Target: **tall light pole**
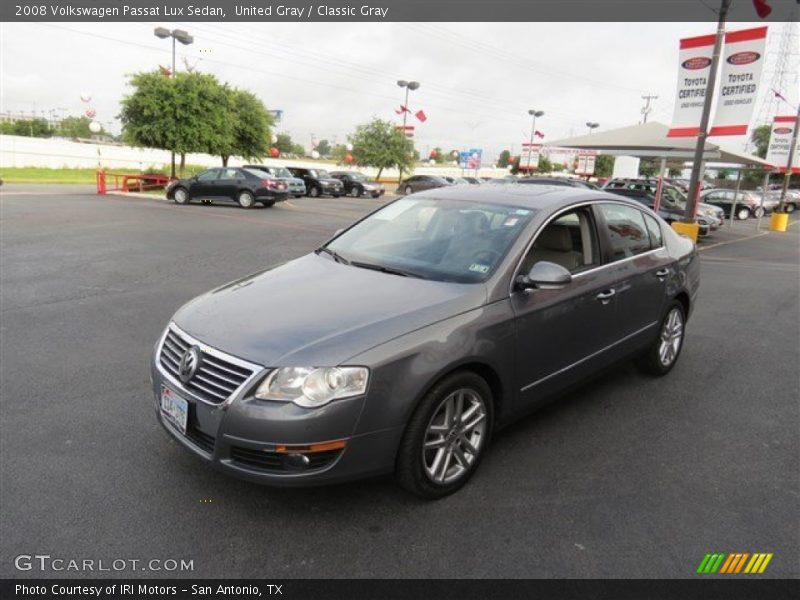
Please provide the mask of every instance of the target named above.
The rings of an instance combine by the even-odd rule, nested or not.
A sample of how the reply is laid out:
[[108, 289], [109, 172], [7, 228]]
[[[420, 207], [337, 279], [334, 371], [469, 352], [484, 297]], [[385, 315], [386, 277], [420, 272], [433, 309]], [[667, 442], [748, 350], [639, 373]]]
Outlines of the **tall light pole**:
[[599, 127], [599, 123], [595, 122], [586, 122], [586, 125], [589, 131], [590, 136], [593, 130], [594, 129]]
[[800, 105], [798, 105], [797, 117], [794, 124], [794, 129], [787, 162], [787, 168], [782, 187], [779, 206], [778, 207], [777, 212], [782, 213], [784, 212], [785, 201], [792, 173], [792, 168], [794, 161], [795, 154], [798, 143], [798, 129], [800, 129]]
[[[409, 111], [408, 107], [409, 93], [410, 91], [417, 90], [420, 86], [420, 82], [414, 81], [398, 80], [397, 85], [402, 88], [405, 88], [405, 99], [402, 107], [403, 121], [403, 128], [402, 133], [405, 137], [406, 131], [407, 115]], [[402, 183], [402, 172], [403, 174], [402, 166], [399, 166], [399, 179], [398, 184]]]
[[[155, 36], [162, 39], [172, 38], [172, 61], [171, 78], [175, 79], [176, 69], [176, 40], [184, 45], [189, 45], [193, 43], [193, 38], [189, 33], [184, 30], [176, 29], [170, 30], [163, 27], [157, 27], [154, 31]], [[175, 153], [173, 149], [171, 152], [171, 177], [175, 178], [176, 174], [175, 163]]]
[[532, 109], [528, 109], [528, 114], [532, 116], [532, 124], [529, 142], [528, 152], [527, 159], [527, 168], [530, 173], [531, 167], [531, 162], [532, 148], [534, 140], [536, 118], [541, 117], [545, 114], [544, 111]]

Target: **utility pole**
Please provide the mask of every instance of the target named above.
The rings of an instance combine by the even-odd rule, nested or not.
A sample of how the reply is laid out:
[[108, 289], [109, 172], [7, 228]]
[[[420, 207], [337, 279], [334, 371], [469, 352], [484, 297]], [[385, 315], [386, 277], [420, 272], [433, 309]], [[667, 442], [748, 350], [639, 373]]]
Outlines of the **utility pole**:
[[793, 134], [788, 156], [787, 168], [783, 183], [780, 199], [780, 203], [777, 212], [782, 213], [784, 212], [785, 200], [790, 181], [796, 148], [798, 143], [798, 129], [800, 129], [800, 105], [798, 105], [797, 117], [795, 121]]
[[716, 78], [725, 31], [726, 17], [732, 0], [722, 0], [719, 12], [719, 18], [712, 60], [705, 92], [704, 103], [692, 167], [685, 213], [682, 222], [687, 223], [694, 223], [699, 194], [700, 174], [708, 131], [712, 101], [715, 89]]
[[647, 122], [648, 115], [652, 110], [650, 106], [652, 100], [658, 99], [658, 95], [643, 95], [642, 98], [646, 102], [645, 105], [641, 110], [643, 117], [643, 123]]

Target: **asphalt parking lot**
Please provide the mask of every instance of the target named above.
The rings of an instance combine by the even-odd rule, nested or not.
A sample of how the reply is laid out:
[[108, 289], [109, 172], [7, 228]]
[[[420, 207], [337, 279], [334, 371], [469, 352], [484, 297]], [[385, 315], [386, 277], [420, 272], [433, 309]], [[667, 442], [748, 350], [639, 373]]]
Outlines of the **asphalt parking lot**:
[[[193, 559], [196, 577], [691, 577], [706, 552], [770, 552], [775, 554], [764, 577], [799, 577], [800, 545], [797, 509], [800, 494], [799, 307], [800, 225], [783, 234], [758, 234], [751, 220], [704, 242], [701, 297], [691, 321], [682, 359], [667, 379], [653, 380], [624, 365], [499, 434], [475, 478], [458, 494], [434, 503], [419, 501], [385, 478], [323, 488], [286, 490], [260, 487], [211, 471], [172, 441], [155, 421], [147, 367], [152, 346], [173, 312], [191, 297], [225, 282], [307, 252], [378, 203], [370, 199], [299, 199], [270, 209], [191, 205], [183, 208], [156, 198], [97, 196], [81, 186], [6, 186], [0, 192], [0, 480], [0, 577], [78, 575], [15, 571], [15, 555], [41, 553], [66, 558]], [[167, 576], [179, 573], [122, 572], [115, 575]]]

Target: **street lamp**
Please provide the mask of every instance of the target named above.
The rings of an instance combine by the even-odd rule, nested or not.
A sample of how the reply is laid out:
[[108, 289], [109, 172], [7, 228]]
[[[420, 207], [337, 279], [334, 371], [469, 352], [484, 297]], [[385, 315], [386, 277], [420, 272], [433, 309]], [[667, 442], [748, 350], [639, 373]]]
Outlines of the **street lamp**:
[[[176, 29], [172, 30], [162, 27], [158, 27], [154, 29], [154, 35], [161, 39], [172, 38], [172, 63], [171, 78], [175, 78], [176, 66], [176, 40], [184, 45], [189, 45], [193, 43], [193, 38], [189, 33], [184, 30]], [[171, 152], [171, 177], [174, 179], [176, 175], [175, 162], [175, 153], [173, 149]]]
[[[420, 82], [414, 81], [398, 80], [397, 85], [402, 88], [405, 88], [405, 100], [402, 108], [403, 120], [403, 128], [402, 132], [405, 137], [406, 134], [406, 128], [408, 109], [409, 91], [417, 90], [420, 86]], [[402, 165], [399, 168], [399, 184], [402, 180]]]
[[586, 126], [589, 128], [589, 132], [590, 136], [592, 132], [595, 128], [599, 127], [599, 123], [593, 122], [586, 122]]
[[536, 118], [545, 115], [544, 111], [532, 109], [528, 109], [528, 114], [532, 116], [532, 124], [529, 143], [527, 161], [527, 169], [530, 173], [531, 167], [531, 162], [532, 150], [534, 139]]

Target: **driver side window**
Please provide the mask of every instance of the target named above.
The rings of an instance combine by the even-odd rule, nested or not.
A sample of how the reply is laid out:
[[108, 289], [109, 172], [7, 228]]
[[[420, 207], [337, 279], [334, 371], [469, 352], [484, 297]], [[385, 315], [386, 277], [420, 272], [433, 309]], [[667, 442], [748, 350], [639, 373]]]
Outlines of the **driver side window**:
[[197, 179], [200, 181], [211, 181], [216, 179], [219, 169], [213, 169], [202, 173], [198, 175]]
[[546, 261], [558, 264], [574, 274], [601, 264], [597, 234], [590, 207], [582, 207], [564, 213], [546, 225], [538, 234], [522, 263], [521, 274], [527, 274], [536, 262]]

